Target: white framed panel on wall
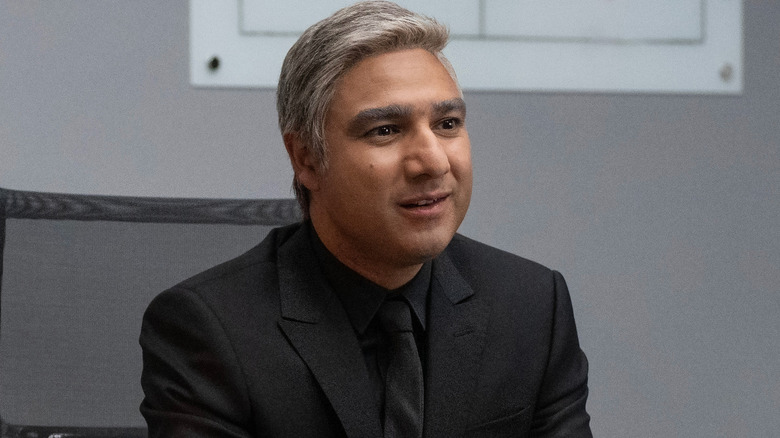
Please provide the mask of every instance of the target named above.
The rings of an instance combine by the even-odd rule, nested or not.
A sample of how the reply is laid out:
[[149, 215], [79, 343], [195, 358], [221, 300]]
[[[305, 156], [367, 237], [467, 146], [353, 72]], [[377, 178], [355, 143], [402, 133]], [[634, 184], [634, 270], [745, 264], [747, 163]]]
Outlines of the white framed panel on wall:
[[[462, 87], [467, 90], [727, 94], [740, 94], [743, 86], [742, 4], [740, 0], [660, 0], [649, 2], [637, 0], [398, 0], [400, 5], [435, 18], [451, 27], [451, 41], [445, 52], [456, 68]], [[200, 87], [275, 87], [284, 55], [305, 28], [352, 1], [347, 0], [307, 1], [232, 0], [228, 1], [190, 0], [191, 83]]]

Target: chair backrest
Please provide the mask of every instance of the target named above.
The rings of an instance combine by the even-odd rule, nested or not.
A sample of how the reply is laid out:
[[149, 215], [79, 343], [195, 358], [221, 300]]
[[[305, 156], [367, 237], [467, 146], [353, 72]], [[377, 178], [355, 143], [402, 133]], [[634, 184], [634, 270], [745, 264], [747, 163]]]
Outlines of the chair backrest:
[[293, 199], [258, 200], [172, 199], [51, 194], [0, 189], [0, 433], [1, 437], [97, 436], [114, 437], [145, 436], [145, 424], [137, 409], [143, 396], [140, 387], [141, 353], [138, 341], [142, 314], [150, 300], [162, 290], [198, 272], [237, 255], [257, 244], [272, 227], [300, 220], [299, 210]]

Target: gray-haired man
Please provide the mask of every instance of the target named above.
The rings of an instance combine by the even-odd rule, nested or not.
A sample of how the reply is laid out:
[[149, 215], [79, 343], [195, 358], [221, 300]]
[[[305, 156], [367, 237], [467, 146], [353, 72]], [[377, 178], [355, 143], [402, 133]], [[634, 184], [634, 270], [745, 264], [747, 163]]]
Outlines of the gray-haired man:
[[590, 437], [589, 417], [584, 408], [587, 396], [587, 362], [579, 346], [568, 292], [561, 274], [456, 234], [471, 198], [472, 173], [465, 104], [453, 70], [441, 52], [448, 39], [444, 26], [387, 2], [365, 2], [346, 8], [308, 29], [287, 54], [278, 86], [279, 125], [295, 174], [294, 186], [306, 219], [302, 223], [272, 231], [262, 243], [242, 256], [192, 278], [159, 295], [146, 312], [141, 338], [144, 355], [143, 385], [146, 397], [141, 407], [152, 436], [299, 437], [497, 437], [501, 436]]

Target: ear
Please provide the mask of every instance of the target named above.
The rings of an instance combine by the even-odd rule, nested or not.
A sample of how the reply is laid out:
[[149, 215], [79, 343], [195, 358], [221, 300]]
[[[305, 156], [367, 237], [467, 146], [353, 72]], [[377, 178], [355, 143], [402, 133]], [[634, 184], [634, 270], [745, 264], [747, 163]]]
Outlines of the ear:
[[310, 191], [316, 191], [319, 186], [320, 169], [319, 164], [314, 158], [309, 147], [306, 146], [297, 133], [288, 133], [283, 135], [284, 143], [294, 171], [296, 180]]

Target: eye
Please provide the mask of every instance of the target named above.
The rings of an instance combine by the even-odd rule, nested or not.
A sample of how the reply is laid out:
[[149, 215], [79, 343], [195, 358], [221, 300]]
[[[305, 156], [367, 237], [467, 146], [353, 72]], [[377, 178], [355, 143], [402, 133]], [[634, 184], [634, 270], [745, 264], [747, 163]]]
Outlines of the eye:
[[458, 128], [462, 126], [463, 124], [462, 120], [458, 118], [449, 118], [442, 121], [441, 121], [439, 125], [441, 129], [448, 130], [453, 130]]
[[377, 136], [382, 137], [392, 135], [398, 133], [399, 129], [397, 127], [390, 125], [384, 125], [370, 130], [367, 134], [367, 136]]

